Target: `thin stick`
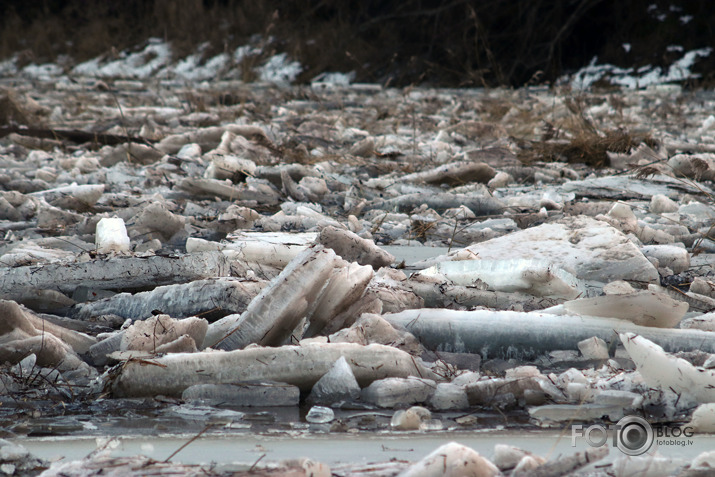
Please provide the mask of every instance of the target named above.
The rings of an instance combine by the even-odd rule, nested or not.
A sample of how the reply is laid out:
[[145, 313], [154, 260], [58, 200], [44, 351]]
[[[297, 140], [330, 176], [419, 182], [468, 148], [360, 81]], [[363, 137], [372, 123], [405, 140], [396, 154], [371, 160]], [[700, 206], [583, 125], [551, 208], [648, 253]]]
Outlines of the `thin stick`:
[[205, 428], [192, 438], [181, 446], [162, 462], [168, 463], [173, 457], [190, 444], [196, 440], [213, 426], [213, 424], [208, 424]]
[[252, 472], [253, 470], [256, 466], [267, 454], [264, 453], [258, 458], [248, 470], [248, 473]]

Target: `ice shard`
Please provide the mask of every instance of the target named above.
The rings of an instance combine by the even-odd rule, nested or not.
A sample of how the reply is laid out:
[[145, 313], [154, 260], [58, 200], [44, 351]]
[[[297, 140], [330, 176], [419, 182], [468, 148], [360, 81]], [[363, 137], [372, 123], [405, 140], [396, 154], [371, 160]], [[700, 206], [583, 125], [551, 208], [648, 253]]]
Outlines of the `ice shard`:
[[327, 226], [322, 229], [317, 240], [323, 245], [332, 249], [345, 260], [350, 262], [354, 261], [362, 265], [370, 265], [376, 270], [382, 267], [390, 266], [395, 260], [394, 256], [380, 248], [371, 240], [364, 239], [352, 232], [332, 226]]
[[280, 346], [289, 338], [302, 318], [306, 318], [313, 308], [339, 260], [333, 251], [319, 247], [306, 250], [296, 257], [259, 295], [254, 298], [240, 318], [230, 315], [212, 324], [209, 329], [204, 346], [227, 350], [240, 349], [254, 342], [264, 346]]
[[334, 269], [324, 290], [315, 304], [313, 311], [310, 315], [308, 327], [304, 334], [305, 337], [310, 337], [319, 333], [329, 322], [333, 318], [353, 304], [363, 293], [374, 274], [373, 269], [369, 266], [361, 266], [354, 262]]
[[[619, 334], [621, 341], [636, 365], [638, 371], [650, 386], [668, 389], [684, 397], [693, 399], [699, 403], [715, 403], [715, 370], [708, 370], [694, 366], [686, 360], [672, 356], [665, 352], [662, 347], [647, 339], [632, 332], [628, 332]], [[708, 338], [711, 344], [715, 341], [715, 337], [709, 336]], [[712, 332], [702, 332], [711, 336]]]
[[563, 306], [567, 313], [578, 315], [586, 315], [617, 318], [630, 321], [638, 325], [662, 328], [673, 328], [681, 321], [688, 309], [688, 304], [684, 302], [675, 300], [663, 292], [647, 290], [628, 294], [614, 294], [596, 297], [579, 299], [565, 302]]

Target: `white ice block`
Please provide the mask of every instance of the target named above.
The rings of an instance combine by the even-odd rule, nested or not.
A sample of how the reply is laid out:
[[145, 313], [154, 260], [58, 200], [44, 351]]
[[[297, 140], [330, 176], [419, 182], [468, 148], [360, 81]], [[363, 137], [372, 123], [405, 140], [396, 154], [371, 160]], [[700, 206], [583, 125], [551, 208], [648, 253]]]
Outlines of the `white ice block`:
[[112, 218], [103, 218], [98, 222], [96, 228], [95, 243], [98, 253], [121, 252], [130, 251], [130, 242], [124, 222], [121, 218], [114, 217]]
[[684, 359], [675, 357], [665, 352], [662, 347], [645, 338], [634, 333], [620, 333], [621, 341], [634, 362], [638, 371], [649, 386], [670, 390], [680, 395], [683, 402], [690, 398], [699, 403], [715, 403], [715, 371], [696, 367]]
[[535, 296], [556, 297], [566, 299], [571, 299], [587, 294], [586, 284], [569, 273], [552, 264], [546, 260], [524, 259], [508, 259], [504, 260], [474, 260], [446, 261], [421, 271], [420, 276], [432, 276], [441, 275], [456, 285], [467, 286], [481, 286], [486, 289], [507, 292], [519, 292], [528, 293]]

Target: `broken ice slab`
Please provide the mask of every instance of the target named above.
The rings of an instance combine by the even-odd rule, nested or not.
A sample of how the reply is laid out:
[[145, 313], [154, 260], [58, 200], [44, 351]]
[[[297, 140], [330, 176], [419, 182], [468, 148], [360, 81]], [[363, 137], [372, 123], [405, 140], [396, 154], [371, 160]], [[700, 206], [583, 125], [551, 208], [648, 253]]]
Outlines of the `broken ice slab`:
[[79, 185], [73, 182], [71, 185], [63, 186], [57, 188], [44, 190], [28, 194], [28, 196], [41, 197], [49, 204], [62, 209], [69, 209], [81, 212], [84, 212], [91, 209], [101, 197], [105, 189], [105, 184], [95, 184]]
[[208, 324], [205, 319], [193, 317], [178, 320], [165, 315], [156, 315], [144, 321], [137, 321], [124, 330], [120, 345], [120, 350], [132, 350], [147, 351], [155, 353], [161, 352], [158, 348], [174, 341], [186, 335], [192, 339], [194, 344], [194, 349], [203, 343]]
[[378, 178], [368, 180], [365, 185], [368, 187], [375, 187], [380, 189], [384, 189], [398, 182], [420, 182], [430, 184], [439, 185], [444, 184], [453, 186], [460, 185], [471, 182], [487, 183], [496, 175], [496, 171], [490, 166], [484, 163], [478, 162], [464, 162], [457, 161], [434, 168], [419, 172], [408, 174], [394, 178]]
[[470, 405], [491, 405], [498, 394], [511, 394], [517, 398], [522, 398], [527, 390], [541, 391], [542, 387], [537, 379], [538, 376], [519, 376], [521, 377], [493, 378], [482, 379], [476, 382], [466, 385], [465, 389], [468, 399]]
[[190, 386], [183, 391], [181, 398], [185, 401], [200, 400], [208, 404], [255, 407], [274, 406], [298, 406], [301, 392], [297, 386], [276, 382], [261, 381], [259, 382], [245, 382], [225, 384], [201, 384]]
[[186, 218], [182, 215], [172, 213], [163, 202], [152, 202], [133, 217], [133, 224], [131, 228], [132, 237], [142, 236], [148, 238], [149, 234], [157, 233], [163, 240], [167, 241], [178, 232], [184, 229]]
[[574, 193], [579, 197], [615, 199], [629, 199], [650, 200], [653, 195], [660, 194], [676, 201], [683, 192], [694, 195], [710, 194], [714, 193], [702, 184], [695, 185], [669, 176], [657, 174], [644, 179], [638, 179], [631, 175], [610, 176], [567, 182], [560, 186], [560, 190]]
[[565, 302], [563, 306], [566, 312], [571, 314], [617, 318], [629, 321], [641, 326], [664, 328], [673, 328], [681, 321], [688, 309], [688, 304], [684, 302], [675, 300], [666, 293], [648, 290], [627, 294], [612, 294], [596, 297], [579, 299]]
[[432, 350], [481, 354], [483, 359], [492, 358], [504, 358], [531, 359], [554, 350], [578, 350], [578, 342], [595, 336], [609, 343], [614, 339], [614, 332], [633, 332], [652, 340], [670, 351], [700, 350], [711, 353], [715, 352], [715, 339], [711, 333], [697, 330], [665, 329], [639, 326], [627, 321], [611, 318], [565, 315], [561, 316], [535, 312], [495, 311], [488, 310], [460, 311], [441, 309], [415, 309], [382, 316], [398, 329], [405, 329], [415, 335], [425, 348]]
[[691, 291], [683, 292], [673, 286], [668, 288], [664, 288], [664, 291], [672, 298], [676, 300], [683, 301], [689, 305], [689, 310], [694, 313], [706, 313], [711, 311], [715, 311], [715, 299], [708, 296], [695, 293]]
[[[538, 459], [534, 462], [527, 456], [527, 465], [522, 469], [517, 468], [512, 472], [511, 477], [552, 477], [570, 475], [580, 475], [575, 472], [584, 467], [591, 465], [607, 456], [609, 452], [608, 446], [592, 448], [566, 456], [560, 456], [543, 464], [539, 463]], [[639, 475], [639, 473], [616, 474], [621, 476], [630, 475]]]
[[0, 300], [0, 341], [6, 341], [3, 336], [16, 330], [22, 332], [16, 337], [21, 338], [36, 336], [42, 336], [45, 332], [54, 335], [76, 352], [80, 354], [86, 353], [93, 344], [97, 343], [96, 339], [83, 333], [71, 330], [48, 321], [23, 308], [13, 301]]
[[424, 477], [447, 476], [462, 476], [495, 477], [502, 474], [494, 464], [474, 450], [456, 442], [451, 442], [441, 446], [400, 474], [401, 477]]
[[130, 240], [128, 236], [123, 218], [114, 217], [112, 218], [104, 218], [100, 219], [96, 226], [95, 239], [95, 246], [98, 253], [123, 252], [128, 252], [130, 249]]
[[552, 189], [545, 190], [540, 189], [533, 191], [522, 193], [518, 195], [514, 195], [515, 191], [507, 189], [503, 191], [497, 192], [497, 197], [502, 198], [506, 203], [510, 207], [537, 211], [542, 208], [549, 210], [562, 210], [565, 204], [574, 200], [575, 194], [571, 193], [565, 194], [561, 194]]
[[313, 387], [310, 394], [307, 399], [308, 402], [328, 405], [342, 401], [355, 401], [360, 395], [360, 388], [350, 366], [342, 355], [333, 365], [329, 371], [319, 379]]
[[443, 411], [450, 410], [463, 410], [468, 408], [470, 403], [464, 387], [450, 383], [439, 383], [429, 401], [429, 403], [434, 409]]
[[659, 275], [655, 268], [635, 245], [623, 233], [606, 223], [586, 216], [569, 216], [552, 223], [548, 223], [472, 245], [464, 249], [455, 251], [446, 256], [436, 258], [430, 265], [447, 260], [458, 260], [459, 254], [471, 253], [482, 259], [500, 260], [507, 256], [513, 259], [542, 259], [548, 261], [552, 266], [565, 270], [580, 279], [605, 283], [617, 280], [629, 280], [645, 283], [659, 283]]
[[[715, 402], [715, 370], [708, 370], [694, 366], [686, 360], [672, 356], [665, 352], [662, 347], [643, 336], [639, 336], [634, 332], [622, 332], [619, 336], [625, 348], [636, 365], [638, 371], [649, 386], [670, 390], [680, 396], [684, 402], [689, 399], [701, 403], [710, 403]], [[715, 338], [708, 336], [710, 344], [715, 343]], [[703, 351], [714, 352], [706, 349], [703, 345]], [[711, 336], [711, 332], [701, 332]]]
[[318, 424], [322, 424], [330, 422], [334, 420], [335, 416], [334, 412], [331, 408], [327, 407], [319, 406], [312, 406], [305, 418], [307, 422]]
[[214, 250], [219, 250], [236, 259], [248, 262], [282, 269], [292, 260], [315, 241], [317, 234], [312, 232], [300, 233], [258, 232], [240, 232], [230, 234], [224, 242], [212, 242], [197, 238], [189, 238], [186, 244], [187, 252], [192, 252]]
[[281, 172], [281, 179], [283, 192], [290, 198], [300, 202], [320, 202], [325, 195], [330, 191], [325, 180], [319, 177], [305, 176], [297, 183], [291, 177], [287, 170], [283, 169]]
[[266, 181], [253, 180], [235, 185], [228, 180], [185, 178], [175, 187], [194, 196], [203, 197], [216, 197], [231, 201], [254, 201], [263, 206], [278, 205], [281, 201], [281, 196], [279, 192], [276, 188]]
[[374, 274], [372, 267], [368, 266], [362, 266], [354, 262], [341, 267], [334, 268], [325, 287], [314, 305], [313, 310], [309, 317], [308, 326], [304, 333], [304, 337], [310, 337], [320, 333], [333, 318], [344, 312], [361, 297]]
[[577, 422], [591, 422], [607, 418], [612, 422], [616, 422], [623, 417], [629, 408], [616, 404], [582, 403], [577, 404], [551, 404], [540, 406], [530, 407], [528, 411], [531, 417], [544, 425], [555, 424], [574, 421]]
[[442, 212], [448, 209], [465, 206], [478, 216], [498, 214], [503, 210], [504, 206], [500, 201], [488, 195], [466, 194], [459, 194], [438, 192], [431, 194], [416, 193], [410, 194], [405, 194], [395, 198], [389, 199], [377, 199], [367, 204], [364, 210], [366, 211], [374, 209], [387, 210], [395, 210], [403, 212], [408, 212], [424, 204], [438, 212]]
[[715, 433], [715, 403], [700, 404], [692, 414], [691, 419], [687, 426], [692, 428], [695, 432], [702, 433]]
[[[42, 263], [47, 263], [65, 261], [73, 261], [76, 256], [76, 252], [82, 250], [78, 248], [74, 251], [62, 250], [51, 248], [46, 248], [33, 242], [21, 242], [0, 256], [0, 263], [5, 267], [12, 268], [12, 267]], [[90, 250], [91, 246], [87, 243], [85, 250]]]
[[260, 144], [264, 144], [268, 145], [272, 144], [264, 131], [260, 127], [249, 125], [229, 124], [224, 126], [219, 126], [207, 127], [193, 130], [189, 132], [169, 135], [164, 138], [155, 146], [157, 150], [167, 154], [176, 154], [186, 144], [198, 144], [203, 151], [210, 151], [217, 147], [221, 144], [226, 132], [249, 139], [257, 141]]
[[211, 325], [204, 345], [226, 350], [239, 349], [253, 343], [265, 346], [279, 346], [289, 339], [302, 319], [309, 316], [335, 267], [340, 266], [343, 261], [338, 258], [332, 250], [319, 247], [304, 250], [254, 298], [241, 316], [231, 315], [225, 317]]
[[0, 459], [2, 459], [4, 472], [9, 475], [11, 469], [13, 475], [28, 475], [40, 469], [47, 469], [51, 463], [38, 458], [34, 455], [25, 447], [21, 444], [4, 439], [0, 439]]
[[715, 154], [711, 153], [702, 153], [700, 154], [677, 154], [671, 157], [668, 161], [668, 165], [677, 173], [693, 179], [711, 181], [715, 180]]
[[700, 277], [695, 277], [691, 283], [690, 287], [690, 291], [698, 294], [708, 296], [715, 299], [715, 279], [708, 279]]
[[684, 319], [680, 322], [680, 327], [686, 329], [697, 329], [711, 332], [715, 332], [715, 312], [709, 313]]
[[388, 266], [395, 261], [395, 257], [379, 247], [372, 240], [364, 239], [350, 231], [332, 226], [327, 226], [322, 229], [317, 240], [324, 246], [332, 249], [345, 260], [349, 262], [356, 262], [362, 265], [370, 265], [376, 270], [382, 267]]
[[[368, 288], [363, 295], [342, 312], [334, 316], [321, 332], [322, 335], [332, 335], [339, 332], [347, 327], [351, 329], [355, 322], [355, 320], [365, 314], [378, 314], [383, 312], [383, 303], [378, 293], [374, 290]], [[364, 342], [369, 338], [357, 336], [360, 334], [355, 332], [350, 336], [344, 338], [339, 341], [352, 342]], [[375, 342], [381, 342], [379, 339]]]
[[437, 376], [409, 354], [388, 346], [374, 344], [366, 346], [347, 343], [334, 344], [325, 343], [299, 346], [283, 346], [278, 348], [255, 347], [229, 352], [204, 352], [189, 354], [173, 354], [141, 362], [129, 361], [124, 364], [118, 377], [107, 383], [116, 397], [146, 397], [159, 395], [180, 396], [184, 389], [197, 384], [227, 384], [245, 381], [274, 381], [288, 383], [307, 391], [325, 374], [341, 356], [345, 357], [360, 385], [365, 387], [375, 380], [391, 377], [421, 376], [426, 379], [437, 380]]
[[29, 288], [22, 294], [14, 296], [13, 300], [35, 311], [39, 312], [65, 314], [76, 302], [60, 292], [50, 289], [33, 289]]
[[607, 360], [609, 357], [608, 345], [604, 340], [597, 337], [593, 337], [580, 341], [577, 345], [584, 358], [588, 359], [603, 360]]
[[334, 343], [343, 342], [359, 343], [364, 345], [375, 343], [389, 345], [408, 352], [414, 355], [419, 355], [421, 351], [420, 345], [413, 335], [401, 330], [397, 330], [379, 315], [371, 313], [362, 313], [359, 317], [349, 328], [345, 328], [328, 336], [328, 342]]
[[431, 419], [431, 412], [426, 408], [419, 406], [413, 406], [405, 410], [399, 410], [394, 413], [391, 419], [391, 427], [396, 430], [418, 430], [423, 428], [423, 424]]
[[382, 407], [406, 406], [418, 403], [423, 403], [427, 402], [434, 392], [436, 387], [435, 381], [431, 379], [426, 379], [413, 376], [412, 377], [402, 378], [392, 377], [373, 381], [371, 384], [362, 390], [361, 395], [362, 400], [376, 405]]
[[659, 264], [659, 268], [669, 268], [676, 274], [686, 271], [690, 268], [690, 255], [685, 248], [674, 245], [647, 245], [640, 248], [645, 257], [657, 259]]
[[619, 477], [634, 476], [642, 476], [667, 477], [671, 476], [688, 477], [706, 477], [712, 474], [711, 468], [702, 472], [688, 467], [688, 461], [682, 458], [671, 456], [664, 456], [654, 453], [649, 452], [643, 455], [632, 456], [628, 455], [621, 455], [615, 459], [609, 466], [611, 474]]
[[[366, 295], [372, 294], [379, 299], [383, 312], [400, 311], [405, 309], [418, 308], [423, 306], [423, 300], [407, 287], [407, 276], [401, 271], [394, 268], [382, 267], [375, 275], [368, 287]], [[353, 320], [347, 319], [345, 323], [350, 324]], [[330, 331], [337, 331], [337, 329], [333, 329]]]
[[557, 304], [558, 300], [547, 298], [536, 297], [522, 293], [509, 293], [497, 291], [481, 290], [471, 287], [445, 284], [439, 277], [430, 277], [428, 281], [424, 275], [414, 275], [406, 284], [415, 294], [423, 299], [425, 308], [472, 308], [481, 306], [493, 309], [502, 310], [513, 309], [519, 307], [526, 311], [540, 310]]
[[[503, 444], [496, 444], [494, 448], [494, 455], [493, 460], [494, 464], [504, 472], [514, 469], [514, 472], [517, 472], [525, 467], [526, 464], [525, 459], [533, 460], [532, 464], [537, 464], [532, 467], [534, 468], [546, 462], [546, 459], [534, 455], [529, 452], [511, 445]], [[533, 470], [531, 465], [528, 470]]]
[[[210, 158], [211, 162], [204, 173], [204, 177], [208, 179], [216, 179], [220, 180], [229, 179], [234, 183], [245, 179], [246, 177], [253, 176], [256, 170], [256, 164], [249, 159], [239, 157], [235, 155], [223, 153], [224, 154], [209, 153], [206, 158]], [[225, 132], [224, 137], [230, 138]]]
[[0, 343], [0, 362], [18, 363], [23, 359], [31, 354], [36, 355], [38, 365], [43, 367], [56, 368], [60, 371], [69, 371], [88, 367], [71, 348], [61, 340], [50, 333], [26, 337], [19, 334], [5, 335]]
[[219, 252], [204, 252], [172, 256], [128, 257], [117, 257], [97, 259], [85, 262], [54, 264], [47, 264], [41, 267], [32, 266], [18, 267], [5, 270], [0, 276], [0, 298], [11, 299], [24, 294], [28, 288], [43, 289], [54, 289], [70, 295], [80, 285], [92, 288], [122, 290], [127, 289], [136, 289], [176, 283], [183, 283], [199, 279], [227, 276], [245, 276], [247, 269], [237, 262], [232, 261]]
[[163, 157], [163, 153], [152, 146], [145, 144], [131, 142], [120, 144], [116, 146], [105, 146], [100, 151], [101, 157], [100, 162], [102, 166], [107, 168], [115, 165], [121, 162], [125, 161], [136, 164], [141, 164], [146, 165], [154, 163]]
[[134, 294], [122, 293], [102, 300], [78, 304], [73, 309], [72, 316], [79, 319], [88, 319], [94, 316], [111, 314], [136, 320], [146, 319], [156, 310], [176, 318], [208, 315], [214, 318], [243, 312], [254, 297], [266, 286], [267, 282], [260, 280], [252, 280], [233, 278], [220, 278], [216, 279], [196, 280], [189, 283], [160, 286], [150, 291]]
[[474, 287], [495, 291], [508, 292], [518, 292], [540, 297], [571, 299], [587, 294], [587, 288], [585, 283], [577, 279], [571, 274], [553, 265], [546, 260], [528, 259], [507, 259], [505, 260], [471, 260], [449, 261], [443, 262], [419, 272], [419, 275], [424, 275], [429, 277], [442, 276], [456, 285]]

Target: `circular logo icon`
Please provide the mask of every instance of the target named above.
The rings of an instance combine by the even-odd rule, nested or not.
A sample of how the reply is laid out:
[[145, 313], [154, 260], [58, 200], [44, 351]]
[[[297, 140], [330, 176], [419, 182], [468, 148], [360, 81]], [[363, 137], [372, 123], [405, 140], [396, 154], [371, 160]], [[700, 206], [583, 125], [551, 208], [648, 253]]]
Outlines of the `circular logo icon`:
[[626, 416], [617, 423], [616, 442], [617, 448], [626, 455], [633, 456], [641, 455], [648, 451], [652, 445], [654, 440], [654, 433], [650, 424], [643, 418], [636, 416]]

